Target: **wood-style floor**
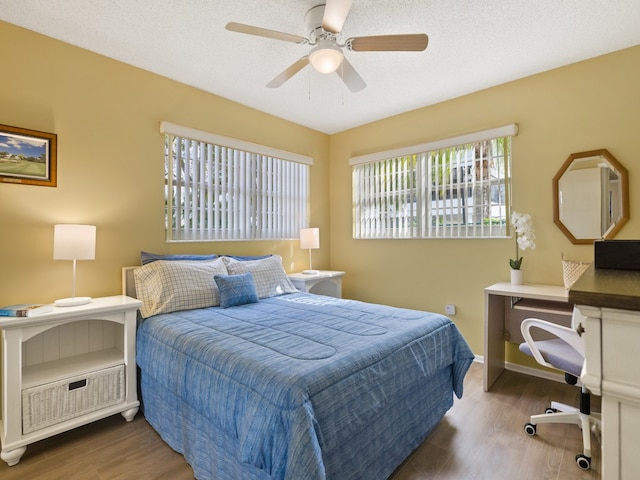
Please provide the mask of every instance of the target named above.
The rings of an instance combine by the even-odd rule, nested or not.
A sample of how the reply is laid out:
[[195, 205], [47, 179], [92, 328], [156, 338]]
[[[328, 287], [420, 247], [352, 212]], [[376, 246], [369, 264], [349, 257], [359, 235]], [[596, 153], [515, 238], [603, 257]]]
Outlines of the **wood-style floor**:
[[[570, 404], [578, 403], [578, 388], [512, 372], [505, 372], [488, 394], [482, 391], [482, 364], [473, 364], [465, 380], [464, 399], [459, 400], [425, 441], [392, 475], [391, 480], [481, 480], [532, 479], [563, 480], [600, 479], [600, 459], [599, 444], [595, 442], [591, 471], [582, 471], [576, 466], [574, 456], [582, 450], [580, 428], [569, 425], [540, 425], [536, 437], [528, 437], [522, 428], [530, 414], [542, 413], [551, 399]], [[193, 471], [181, 456], [170, 449], [139, 413], [132, 423], [126, 423], [119, 414], [29, 446], [20, 463], [12, 468], [0, 461], [0, 480], [32, 479], [45, 480], [112, 480], [193, 479]]]
[[[572, 425], [548, 424], [538, 426], [536, 436], [530, 437], [524, 433], [524, 425], [532, 414], [543, 413], [552, 400], [571, 405], [579, 405], [579, 388], [574, 386], [508, 371], [504, 372], [489, 392], [483, 392], [482, 365], [474, 363], [465, 378], [463, 400], [456, 399], [454, 406], [423, 443], [394, 473], [389, 480], [511, 480], [575, 480], [600, 479], [600, 445], [592, 434], [592, 468], [588, 471], [579, 470], [575, 462], [575, 455], [582, 452], [582, 433], [579, 427]], [[600, 411], [600, 399], [592, 396], [592, 411]]]

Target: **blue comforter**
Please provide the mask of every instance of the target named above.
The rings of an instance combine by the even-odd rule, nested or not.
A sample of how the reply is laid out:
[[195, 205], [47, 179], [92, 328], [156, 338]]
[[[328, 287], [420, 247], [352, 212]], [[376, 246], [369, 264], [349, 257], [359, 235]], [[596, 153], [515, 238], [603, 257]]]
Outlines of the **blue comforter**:
[[[137, 361], [141, 369], [145, 416], [171, 446], [185, 455], [199, 480], [229, 478], [239, 474], [227, 465], [230, 456], [245, 471], [242, 477], [297, 480], [335, 478], [385, 478], [423, 439], [452, 404], [452, 390], [460, 398], [465, 374], [474, 356], [454, 324], [446, 317], [436, 314], [300, 293], [264, 299], [258, 303], [225, 309], [215, 307], [155, 316], [143, 321], [137, 336]], [[165, 418], [175, 409], [174, 418]], [[201, 435], [209, 439], [198, 443]]]

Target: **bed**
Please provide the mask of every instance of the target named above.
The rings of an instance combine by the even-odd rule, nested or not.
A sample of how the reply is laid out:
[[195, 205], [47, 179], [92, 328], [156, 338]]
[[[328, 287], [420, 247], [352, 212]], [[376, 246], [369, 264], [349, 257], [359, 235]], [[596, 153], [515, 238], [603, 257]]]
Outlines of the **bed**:
[[453, 404], [453, 394], [462, 397], [463, 380], [474, 356], [453, 322], [442, 315], [297, 292], [287, 277], [278, 256], [259, 258], [160, 259], [136, 268], [124, 267], [124, 292], [143, 301], [137, 336], [137, 352], [144, 416], [171, 448], [184, 455], [198, 480], [256, 480], [385, 479], [421, 443]]

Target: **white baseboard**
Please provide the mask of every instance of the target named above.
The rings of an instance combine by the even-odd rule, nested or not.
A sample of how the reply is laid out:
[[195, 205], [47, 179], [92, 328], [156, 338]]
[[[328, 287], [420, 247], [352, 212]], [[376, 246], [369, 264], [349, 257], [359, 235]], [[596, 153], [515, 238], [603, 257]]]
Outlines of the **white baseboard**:
[[[565, 383], [564, 374], [551, 372], [531, 367], [529, 367], [509, 362], [505, 362], [505, 369], [511, 371], [554, 381]], [[484, 357], [476, 354], [474, 361], [478, 363], [484, 363]]]
[[556, 381], [561, 383], [565, 383], [564, 373], [557, 373], [546, 371], [539, 369], [506, 362], [505, 369], [519, 373], [534, 376], [545, 379]]

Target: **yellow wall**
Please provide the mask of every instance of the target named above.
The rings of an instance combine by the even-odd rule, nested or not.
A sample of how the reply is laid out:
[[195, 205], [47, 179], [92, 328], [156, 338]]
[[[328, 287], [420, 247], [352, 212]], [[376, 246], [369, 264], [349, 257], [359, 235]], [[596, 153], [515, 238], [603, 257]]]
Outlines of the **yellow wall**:
[[[639, 183], [640, 161], [637, 150], [638, 113], [640, 109], [640, 46], [510, 83], [329, 136], [37, 34], [0, 22], [0, 43], [6, 46], [0, 96], [0, 123], [56, 133], [58, 137], [58, 188], [0, 184], [0, 237], [1, 273], [0, 304], [50, 301], [70, 294], [71, 263], [52, 261], [53, 223], [95, 223], [98, 227], [97, 260], [78, 264], [79, 295], [106, 296], [120, 292], [120, 267], [137, 263], [140, 249], [158, 252], [279, 253], [289, 271], [304, 269], [309, 259], [296, 241], [181, 244], [164, 243], [163, 154], [159, 123], [164, 120], [312, 156], [316, 159], [311, 176], [311, 225], [321, 227], [322, 248], [314, 253], [315, 267], [345, 270], [344, 293], [347, 297], [443, 313], [445, 303], [456, 304], [458, 311], [454, 319], [477, 355], [483, 354], [483, 287], [508, 279], [508, 259], [514, 256], [514, 240], [353, 240], [351, 234], [351, 171], [347, 161], [350, 156], [457, 135], [517, 121], [521, 133], [513, 140], [514, 208], [532, 214], [539, 248], [525, 252], [524, 268], [528, 282], [562, 284], [560, 253], [573, 258], [592, 259], [592, 247], [572, 245], [552, 222], [551, 179], [570, 153], [606, 147], [629, 171], [631, 187]], [[640, 238], [640, 223], [637, 216], [639, 197], [631, 190], [631, 219], [617, 238]]]
[[0, 305], [27, 302], [48, 302], [71, 295], [71, 262], [52, 260], [54, 223], [88, 223], [97, 225], [96, 261], [78, 261], [78, 295], [102, 296], [120, 293], [120, 270], [122, 266], [139, 264], [139, 250], [162, 253], [207, 252], [240, 254], [275, 253], [282, 255], [288, 271], [308, 269], [308, 253], [299, 249], [299, 241], [178, 244], [165, 244], [164, 221], [164, 181], [163, 138], [159, 131], [160, 122], [164, 120], [256, 143], [311, 156], [316, 160], [311, 172], [311, 225], [321, 228], [321, 249], [314, 252], [314, 267], [329, 268], [328, 230], [329, 139], [326, 135], [167, 79], [5, 23], [0, 22], [0, 44], [10, 48], [3, 49], [3, 71], [0, 83], [0, 124], [56, 133], [58, 137], [58, 184], [56, 188], [0, 183], [0, 248], [1, 270]]
[[[444, 313], [444, 305], [451, 302], [457, 306], [457, 315], [453, 318], [476, 354], [483, 354], [483, 288], [497, 282], [509, 280], [509, 258], [515, 257], [515, 244], [513, 239], [477, 240], [353, 240], [352, 235], [351, 202], [351, 171], [347, 160], [352, 156], [449, 137], [515, 122], [519, 124], [519, 135], [513, 139], [513, 204], [516, 211], [531, 213], [537, 237], [537, 249], [524, 251], [525, 282], [562, 285], [561, 252], [570, 258], [593, 260], [592, 246], [573, 246], [552, 221], [552, 178], [571, 153], [606, 148], [629, 170], [631, 219], [616, 238], [640, 238], [640, 197], [637, 193], [640, 180], [640, 156], [638, 150], [640, 99], [640, 46], [534, 76], [346, 131], [331, 137], [331, 268], [345, 270], [344, 296], [394, 305]], [[529, 364], [511, 347], [507, 359]]]

